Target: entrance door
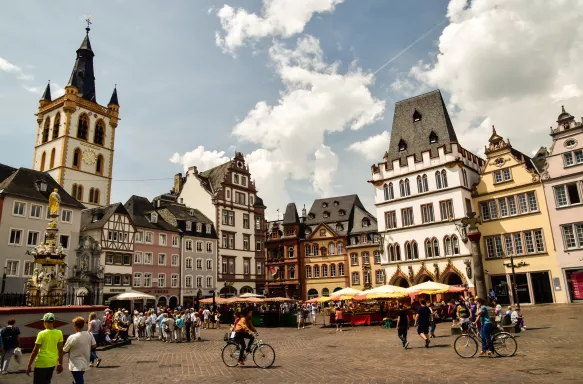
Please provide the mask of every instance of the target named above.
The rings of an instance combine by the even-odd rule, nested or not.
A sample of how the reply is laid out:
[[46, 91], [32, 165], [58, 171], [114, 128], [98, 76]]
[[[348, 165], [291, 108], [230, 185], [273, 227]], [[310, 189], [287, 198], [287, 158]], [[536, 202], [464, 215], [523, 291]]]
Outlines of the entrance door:
[[548, 272], [537, 272], [530, 274], [531, 278], [532, 288], [536, 305], [537, 303], [554, 303], [551, 284], [550, 277]]
[[566, 273], [567, 278], [567, 282], [571, 297], [571, 301], [579, 301], [583, 300], [583, 269], [577, 269], [573, 270], [567, 270]]
[[492, 286], [495, 292], [498, 302], [502, 305], [506, 305], [510, 304], [509, 287], [507, 281], [506, 274], [501, 276], [491, 276]]
[[[518, 298], [519, 303], [532, 303], [531, 299], [528, 285], [528, 281], [526, 273], [516, 274], [516, 287]], [[510, 275], [511, 281], [513, 285], [513, 277], [514, 276]]]

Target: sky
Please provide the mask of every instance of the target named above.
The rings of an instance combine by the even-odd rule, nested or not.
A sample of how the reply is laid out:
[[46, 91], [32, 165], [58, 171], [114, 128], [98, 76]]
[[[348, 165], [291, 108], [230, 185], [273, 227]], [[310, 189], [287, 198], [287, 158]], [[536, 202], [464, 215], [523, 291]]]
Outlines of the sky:
[[0, 163], [18, 167], [32, 166], [38, 101], [49, 79], [54, 99], [61, 94], [70, 74], [77, 50], [84, 36], [85, 20], [91, 14], [90, 38], [95, 57], [97, 103], [106, 104], [117, 83], [121, 120], [117, 128], [111, 202], [125, 202], [133, 193], [151, 198], [171, 189], [174, 175], [195, 164], [200, 171], [224, 163], [238, 151], [244, 152], [258, 190], [267, 207], [270, 220], [290, 202], [309, 208], [314, 199], [356, 193], [374, 215], [374, 197], [370, 167], [381, 160], [388, 147], [395, 102], [435, 89], [441, 89], [461, 145], [481, 156], [493, 124], [500, 135], [510, 139], [514, 147], [529, 155], [550, 144], [549, 127], [554, 126], [562, 105], [574, 116], [583, 116], [583, 65], [583, 0], [253, 0], [141, 1], [139, 8], [130, 0], [72, 2], [59, 0], [51, 2], [10, 2], [2, 5], [0, 26]]

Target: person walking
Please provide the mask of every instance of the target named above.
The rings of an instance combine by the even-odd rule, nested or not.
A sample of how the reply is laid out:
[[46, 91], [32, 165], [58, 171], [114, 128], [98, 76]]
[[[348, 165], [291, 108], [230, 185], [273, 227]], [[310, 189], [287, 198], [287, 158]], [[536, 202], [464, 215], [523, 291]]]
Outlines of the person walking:
[[56, 366], [57, 375], [63, 371], [62, 363], [63, 357], [63, 336], [62, 331], [54, 328], [55, 315], [51, 313], [46, 313], [42, 319], [44, 323], [45, 330], [39, 332], [37, 336], [33, 350], [31, 354], [25, 374], [29, 377], [34, 362], [35, 367], [33, 375], [33, 384], [50, 384], [52, 379], [53, 374]]
[[417, 310], [415, 321], [415, 325], [417, 326], [417, 332], [425, 342], [425, 347], [428, 348], [430, 343], [428, 336], [430, 323], [431, 314], [431, 310], [426, 306], [426, 301], [422, 299], [420, 302], [421, 306]]
[[177, 343], [181, 343], [182, 341], [182, 334], [184, 322], [182, 315], [178, 314], [175, 323], [174, 337]]
[[209, 320], [210, 312], [208, 308], [209, 307], [206, 307], [203, 312], [203, 316], [204, 320], [203, 328], [209, 328]]
[[20, 346], [20, 335], [21, 333], [18, 327], [14, 326], [16, 321], [13, 317], [8, 320], [7, 326], [0, 331], [0, 339], [4, 349], [4, 353], [2, 357], [0, 366], [1, 370], [1, 374], [6, 375], [8, 371], [9, 364], [11, 359], [14, 354], [15, 349]]
[[[88, 321], [88, 330], [91, 334], [98, 345], [99, 335], [101, 329], [101, 323], [99, 319], [97, 319], [95, 312], [91, 312], [89, 316]], [[95, 363], [97, 367], [101, 364], [101, 359], [97, 356], [95, 347], [91, 347], [90, 363], [90, 367], [93, 367]]]
[[409, 327], [408, 312], [400, 302], [398, 309], [399, 308], [397, 320], [397, 326], [398, 336], [402, 343], [403, 348], [407, 350], [409, 343], [407, 340], [407, 335]]
[[221, 329], [220, 323], [220, 319], [221, 315], [220, 310], [217, 308], [215, 311], [215, 319], [216, 327], [217, 329]]
[[77, 317], [72, 320], [74, 329], [76, 333], [68, 337], [63, 349], [64, 353], [69, 353], [69, 369], [73, 377], [74, 384], [84, 384], [84, 372], [89, 369], [90, 351], [96, 348], [96, 343], [94, 338], [91, 333], [82, 331], [86, 321], [81, 317]]
[[493, 324], [491, 319], [489, 313], [488, 309], [485, 304], [485, 300], [481, 298], [478, 298], [477, 301], [480, 307], [477, 313], [476, 319], [475, 323], [482, 322], [482, 328], [480, 333], [482, 341], [482, 351], [480, 352], [480, 356], [488, 355], [488, 356], [492, 355], [493, 351], [493, 347], [492, 340], [491, 336], [493, 328]]
[[316, 309], [318, 308], [316, 306], [313, 302], [311, 305], [312, 324], [315, 325], [317, 325], [317, 313]]
[[336, 331], [338, 331], [342, 332], [343, 318], [343, 314], [340, 306], [339, 306], [336, 308], [335, 315]]

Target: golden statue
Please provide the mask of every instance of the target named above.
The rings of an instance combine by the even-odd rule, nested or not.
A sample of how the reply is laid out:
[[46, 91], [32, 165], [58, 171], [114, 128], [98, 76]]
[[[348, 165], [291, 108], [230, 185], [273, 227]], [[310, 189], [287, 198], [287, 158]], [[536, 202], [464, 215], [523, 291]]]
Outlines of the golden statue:
[[58, 193], [58, 189], [56, 187], [53, 192], [50, 194], [49, 199], [49, 204], [50, 214], [53, 215], [58, 215], [58, 211], [60, 206], [61, 200], [61, 199]]

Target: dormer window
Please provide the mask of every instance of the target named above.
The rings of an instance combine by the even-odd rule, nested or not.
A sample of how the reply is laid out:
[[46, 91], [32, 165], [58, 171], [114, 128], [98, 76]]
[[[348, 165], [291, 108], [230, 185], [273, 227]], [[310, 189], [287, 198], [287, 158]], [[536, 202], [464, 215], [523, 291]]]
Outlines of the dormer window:
[[315, 215], [311, 213], [308, 215], [308, 219], [314, 219], [315, 217]]
[[153, 223], [157, 223], [158, 219], [158, 217], [157, 213], [153, 212], [151, 214], [151, 222]]
[[339, 211], [339, 216], [345, 216], [346, 213], [345, 210], [341, 209]]
[[190, 216], [194, 216], [194, 210], [192, 209], [190, 209], [188, 213], [189, 213]]
[[398, 144], [398, 150], [399, 152], [408, 150], [407, 149], [407, 145], [406, 142], [402, 139], [401, 139]]
[[328, 204], [324, 202], [323, 204], [322, 202], [322, 207], [325, 208], [327, 208]]
[[210, 224], [206, 224], [205, 226], [206, 228], [206, 232], [207, 234], [211, 234], [211, 230], [212, 228]]
[[196, 232], [202, 232], [202, 224], [200, 223], [196, 223]]
[[339, 204], [339, 202], [338, 201], [334, 201], [333, 204], [334, 206], [338, 206]]
[[351, 241], [351, 245], [356, 245], [357, 241], [358, 240], [354, 237], [353, 237], [349, 240]]
[[342, 231], [343, 229], [343, 225], [341, 224], [337, 224], [336, 226], [336, 230], [338, 231]]
[[323, 217], [325, 218], [329, 218], [330, 214], [328, 211], [324, 211], [323, 213]]
[[437, 143], [438, 139], [438, 137], [436, 133], [432, 131], [429, 136], [429, 142], [430, 144]]
[[186, 229], [187, 231], [191, 231], [192, 227], [192, 223], [189, 221], [187, 221], [186, 224]]
[[415, 109], [414, 113], [413, 114], [413, 122], [416, 122], [421, 121], [422, 117], [420, 113]]
[[311, 229], [310, 227], [306, 227], [305, 230], [305, 234], [308, 235], [311, 233]]
[[370, 224], [370, 220], [366, 218], [362, 220], [362, 226], [364, 227], [368, 227]]

